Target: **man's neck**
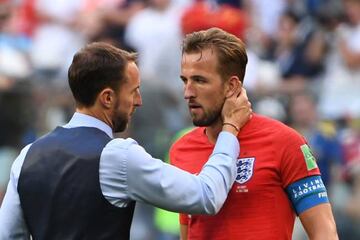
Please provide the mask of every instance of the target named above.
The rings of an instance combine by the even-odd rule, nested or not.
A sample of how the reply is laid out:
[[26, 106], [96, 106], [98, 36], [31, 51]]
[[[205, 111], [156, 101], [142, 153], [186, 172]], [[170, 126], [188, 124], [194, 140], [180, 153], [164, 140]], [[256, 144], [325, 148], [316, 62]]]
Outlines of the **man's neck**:
[[215, 143], [219, 134], [222, 130], [222, 121], [220, 120], [215, 123], [211, 125], [206, 127], [206, 134], [209, 141], [209, 142], [214, 143]]
[[98, 119], [98, 120], [102, 121], [112, 128], [113, 129], [112, 123], [111, 121], [105, 113], [106, 112], [100, 111], [96, 111], [98, 110], [94, 107], [86, 108], [88, 107], [77, 107], [76, 109], [76, 113], [77, 112], [91, 116]]

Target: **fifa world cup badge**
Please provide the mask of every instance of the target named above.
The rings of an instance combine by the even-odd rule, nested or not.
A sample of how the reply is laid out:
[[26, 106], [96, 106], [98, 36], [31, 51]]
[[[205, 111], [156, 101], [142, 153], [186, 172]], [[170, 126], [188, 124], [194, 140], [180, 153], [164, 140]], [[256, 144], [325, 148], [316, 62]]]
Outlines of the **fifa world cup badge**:
[[309, 171], [313, 169], [317, 168], [316, 160], [310, 148], [307, 144], [305, 144], [300, 147], [302, 152], [304, 156], [305, 161], [307, 168], [308, 172]]

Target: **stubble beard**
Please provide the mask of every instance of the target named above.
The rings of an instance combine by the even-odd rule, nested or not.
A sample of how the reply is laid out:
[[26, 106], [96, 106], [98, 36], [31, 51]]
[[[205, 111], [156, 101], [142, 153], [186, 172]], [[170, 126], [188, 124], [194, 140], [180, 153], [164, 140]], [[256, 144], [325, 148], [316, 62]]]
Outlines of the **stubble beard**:
[[127, 128], [129, 120], [127, 114], [124, 113], [118, 110], [119, 102], [114, 108], [115, 114], [113, 122], [114, 129], [113, 130], [115, 133], [122, 132]]
[[206, 127], [212, 125], [216, 122], [221, 118], [221, 109], [223, 108], [218, 109], [218, 108], [214, 110], [207, 113], [205, 111], [204, 115], [205, 116], [199, 119], [196, 119], [194, 115], [193, 117], [193, 122], [194, 126], [202, 127]]
[[128, 125], [128, 121], [126, 117], [122, 115], [118, 115], [117, 117], [116, 115], [116, 118], [114, 122], [114, 131], [115, 133], [119, 132], [123, 132], [127, 127]]

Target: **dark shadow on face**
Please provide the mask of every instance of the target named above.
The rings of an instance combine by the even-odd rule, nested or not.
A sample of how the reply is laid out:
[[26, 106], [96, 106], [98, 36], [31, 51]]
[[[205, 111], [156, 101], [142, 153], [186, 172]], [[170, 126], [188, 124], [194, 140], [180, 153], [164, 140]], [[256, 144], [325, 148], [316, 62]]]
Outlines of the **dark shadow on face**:
[[128, 118], [126, 114], [120, 111], [119, 110], [119, 101], [117, 101], [114, 107], [113, 112], [114, 110], [114, 115], [113, 120], [112, 118], [114, 128], [113, 130], [115, 133], [122, 132], [127, 128], [128, 122]]

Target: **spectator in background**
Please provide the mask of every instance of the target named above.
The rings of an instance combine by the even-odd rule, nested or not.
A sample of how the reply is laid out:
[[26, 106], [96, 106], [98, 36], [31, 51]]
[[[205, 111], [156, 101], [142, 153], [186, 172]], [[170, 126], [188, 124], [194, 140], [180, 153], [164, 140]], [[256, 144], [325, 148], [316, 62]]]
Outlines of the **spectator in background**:
[[284, 94], [290, 95], [295, 92], [305, 90], [312, 81], [316, 80], [316, 77], [322, 72], [322, 62], [325, 55], [325, 40], [323, 35], [320, 31], [312, 29], [303, 29], [301, 19], [295, 12], [288, 10], [282, 14], [280, 18], [278, 31], [275, 37], [274, 59], [278, 64], [282, 79], [278, 87], [280, 88], [277, 91]]
[[28, 141], [34, 139], [28, 139], [27, 136], [33, 128], [34, 121], [33, 123], [35, 109], [33, 107], [31, 92], [31, 86], [26, 82], [15, 82], [12, 86], [6, 89], [0, 89], [0, 108], [1, 112], [0, 117], [0, 191], [0, 206], [2, 201], [2, 197], [5, 192], [7, 183], [9, 178], [10, 167], [20, 148], [29, 143]]
[[18, 32], [30, 38], [33, 36], [34, 31], [36, 28], [39, 20], [37, 15], [36, 14], [35, 9], [35, 5], [37, 0], [30, 0], [10, 1], [12, 0], [8, 1], [11, 2], [14, 7], [14, 25]]
[[28, 78], [32, 73], [31, 65], [28, 59], [28, 55], [31, 42], [31, 39], [17, 28], [16, 21], [16, 9], [16, 5], [11, 2], [0, 3], [0, 90], [7, 85], [11, 85], [17, 80], [23, 80]]
[[132, 135], [140, 142], [155, 156], [162, 157], [164, 152], [168, 149], [171, 138], [174, 133], [188, 125], [185, 117], [183, 103], [181, 93], [181, 83], [179, 83], [178, 78], [180, 71], [180, 58], [181, 54], [180, 49], [181, 38], [180, 19], [182, 12], [189, 2], [186, 0], [152, 0], [148, 2], [149, 6], [141, 10], [130, 19], [125, 32], [125, 36], [126, 44], [137, 51], [139, 55], [138, 63], [140, 72], [142, 77], [142, 91], [144, 102], [143, 109], [134, 115]]
[[279, 20], [281, 15], [288, 5], [289, 0], [274, 0], [270, 1], [266, 0], [244, 0], [243, 3], [244, 8], [249, 14], [251, 19], [250, 22], [251, 27], [247, 34], [247, 40], [249, 48], [253, 49], [258, 56], [262, 58], [266, 57], [268, 49], [274, 44], [274, 40], [279, 24]]
[[88, 41], [85, 36], [77, 26], [78, 20], [83, 7], [83, 1], [63, 0], [35, 0], [34, 5], [34, 11], [38, 22], [33, 32], [32, 44], [30, 51], [30, 58], [34, 68], [37, 77], [47, 83], [57, 80], [60, 86], [64, 86], [66, 83], [66, 73], [71, 61], [72, 55]]
[[180, 29], [180, 17], [185, 7], [189, 2], [186, 0], [151, 0], [148, 7], [140, 11], [131, 18], [126, 28], [125, 39], [127, 44], [139, 52], [139, 68], [144, 80], [145, 86], [152, 86], [157, 88], [162, 86], [170, 90], [174, 94], [178, 95], [178, 87], [180, 87], [174, 76], [179, 76], [178, 60], [180, 55], [180, 44], [182, 35]]
[[336, 120], [350, 117], [353, 118], [360, 118], [360, 100], [359, 96], [360, 90], [360, 0], [343, 0], [346, 16], [348, 21], [342, 23], [337, 26], [334, 32], [333, 38], [331, 41], [330, 51], [326, 61], [325, 72], [323, 79], [322, 86], [319, 92], [320, 94], [320, 101], [319, 105], [322, 115], [327, 118]]
[[242, 39], [245, 37], [246, 29], [249, 23], [248, 14], [240, 8], [237, 1], [194, 1], [192, 5], [187, 8], [184, 12], [181, 19], [181, 27], [183, 35], [196, 31], [203, 30], [213, 27], [217, 27], [232, 33]]
[[103, 41], [111, 43], [124, 49], [130, 49], [130, 46], [127, 45], [124, 39], [125, 28], [131, 18], [138, 12], [146, 6], [146, 1], [144, 0], [84, 0], [84, 6], [79, 20], [79, 24], [81, 29], [90, 41]]
[[360, 238], [360, 232], [359, 228], [360, 218], [360, 204], [359, 206], [360, 198], [360, 119], [347, 119], [347, 127], [343, 130], [342, 137], [342, 142], [344, 149], [345, 162], [344, 175], [347, 185], [348, 186], [340, 186], [344, 189], [335, 189], [339, 191], [334, 194], [339, 194], [338, 199], [336, 217], [339, 221], [339, 235], [341, 239], [352, 240], [356, 240]]
[[34, 110], [32, 107], [31, 94], [32, 88], [28, 81], [32, 71], [28, 59], [28, 50], [30, 45], [30, 41], [29, 37], [18, 29], [17, 18], [17, 7], [13, 1], [1, 1], [0, 4], [0, 113], [0, 182], [0, 204], [1, 204], [9, 177], [10, 167], [19, 150], [25, 143], [24, 139], [27, 132], [33, 123], [32, 118], [34, 114]]
[[317, 105], [314, 96], [309, 92], [301, 92], [294, 95], [290, 98], [289, 107], [288, 105], [289, 110], [290, 126], [296, 130], [307, 139], [314, 155], [317, 160], [317, 164], [321, 172], [322, 179], [327, 189], [331, 189], [331, 184], [334, 182], [340, 181], [342, 168], [344, 163], [344, 157], [341, 142], [334, 122], [328, 121], [322, 121], [319, 117], [317, 111]]

